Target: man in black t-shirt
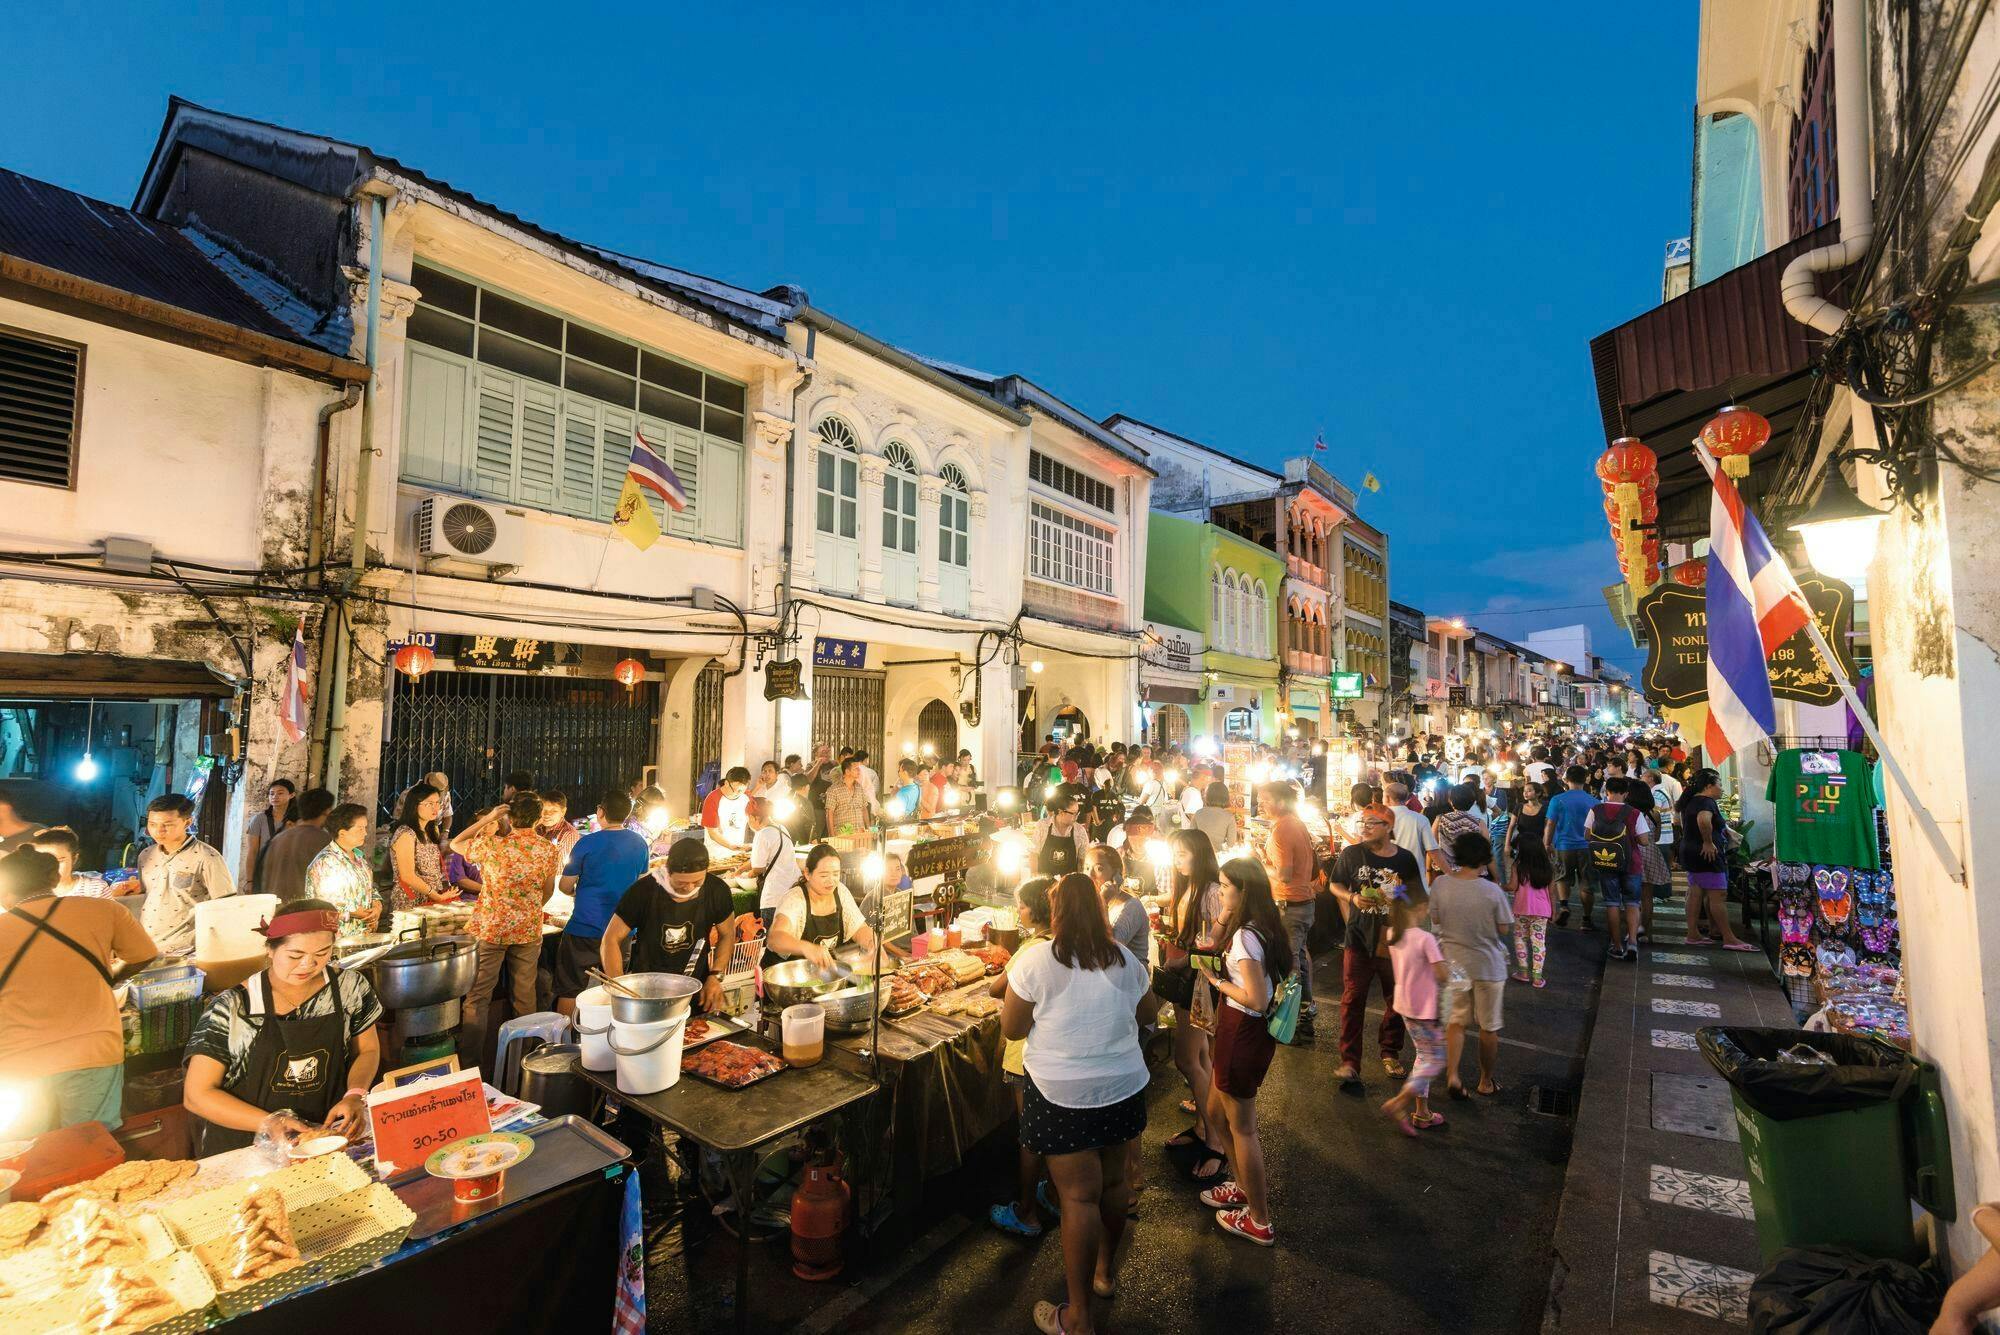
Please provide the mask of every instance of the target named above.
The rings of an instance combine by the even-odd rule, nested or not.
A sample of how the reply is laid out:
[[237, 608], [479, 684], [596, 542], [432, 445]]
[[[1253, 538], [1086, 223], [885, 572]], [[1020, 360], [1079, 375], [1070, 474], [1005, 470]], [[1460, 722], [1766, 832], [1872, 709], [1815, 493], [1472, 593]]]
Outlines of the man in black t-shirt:
[[1406, 1034], [1404, 1022], [1395, 1009], [1393, 973], [1387, 951], [1386, 930], [1389, 901], [1399, 894], [1422, 902], [1425, 884], [1413, 854], [1394, 843], [1394, 816], [1386, 806], [1371, 804], [1362, 810], [1358, 824], [1361, 841], [1345, 847], [1335, 861], [1330, 877], [1332, 891], [1344, 909], [1341, 1063], [1336, 1077], [1343, 1081], [1358, 1080], [1363, 1028], [1371, 979], [1379, 981], [1385, 1007], [1377, 1034], [1384, 1070], [1394, 1080], [1407, 1074], [1400, 1057]]
[[682, 840], [671, 845], [664, 869], [657, 863], [627, 889], [605, 931], [600, 946], [600, 967], [613, 979], [629, 971], [622, 960], [626, 937], [632, 936], [630, 972], [680, 973], [703, 982], [699, 1010], [712, 1011], [721, 1003], [722, 977], [728, 966], [727, 951], [733, 948], [735, 916], [731, 894], [725, 882], [711, 873], [705, 840]]

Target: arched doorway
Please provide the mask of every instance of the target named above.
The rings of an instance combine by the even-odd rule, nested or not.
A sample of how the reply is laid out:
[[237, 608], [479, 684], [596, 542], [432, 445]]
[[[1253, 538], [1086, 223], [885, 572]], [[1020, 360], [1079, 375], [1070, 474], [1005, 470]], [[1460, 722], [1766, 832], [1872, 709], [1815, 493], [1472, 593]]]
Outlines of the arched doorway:
[[1190, 739], [1191, 725], [1187, 711], [1178, 705], [1164, 704], [1157, 708], [1154, 721], [1154, 733], [1151, 744], [1157, 748], [1170, 747], [1186, 747]]
[[919, 750], [942, 760], [955, 759], [958, 749], [956, 716], [950, 705], [940, 699], [934, 699], [923, 706], [918, 716], [917, 727]]
[[1066, 745], [1075, 745], [1089, 738], [1090, 726], [1086, 717], [1080, 709], [1074, 706], [1068, 706], [1056, 712], [1051, 719], [1048, 731], [1050, 735], [1059, 739]]

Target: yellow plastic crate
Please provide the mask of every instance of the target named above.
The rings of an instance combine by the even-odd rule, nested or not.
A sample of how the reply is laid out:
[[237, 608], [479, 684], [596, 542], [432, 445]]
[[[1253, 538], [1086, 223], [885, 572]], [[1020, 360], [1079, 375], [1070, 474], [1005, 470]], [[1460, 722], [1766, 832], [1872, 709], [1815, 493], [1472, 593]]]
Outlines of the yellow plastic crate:
[[415, 1214], [385, 1185], [368, 1182], [360, 1188], [290, 1210], [290, 1224], [303, 1264], [245, 1286], [229, 1288], [228, 1269], [233, 1260], [234, 1240], [231, 1231], [236, 1209], [222, 1213], [206, 1212], [177, 1231], [179, 1241], [203, 1264], [216, 1289], [216, 1302], [226, 1316], [235, 1316], [265, 1306], [311, 1285], [336, 1280], [378, 1261], [401, 1245], [415, 1221]]
[[[200, 1263], [185, 1251], [175, 1250], [160, 1260], [148, 1262], [142, 1267], [184, 1307], [183, 1313], [143, 1329], [140, 1335], [190, 1335], [209, 1326], [216, 1293], [213, 1285]], [[40, 1335], [77, 1330], [83, 1303], [89, 1292], [89, 1276], [76, 1287], [45, 1292], [39, 1296], [0, 1303], [0, 1335]]]

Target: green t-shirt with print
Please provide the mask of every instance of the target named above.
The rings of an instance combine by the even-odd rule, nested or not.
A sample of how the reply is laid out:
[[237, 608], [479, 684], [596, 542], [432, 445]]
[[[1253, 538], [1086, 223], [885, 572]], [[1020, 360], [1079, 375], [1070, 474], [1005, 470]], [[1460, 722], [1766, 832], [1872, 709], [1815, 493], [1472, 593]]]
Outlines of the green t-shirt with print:
[[1869, 763], [1858, 753], [1845, 750], [1787, 750], [1778, 754], [1765, 793], [1774, 806], [1776, 851], [1780, 860], [1868, 870], [1878, 868], [1873, 775]]

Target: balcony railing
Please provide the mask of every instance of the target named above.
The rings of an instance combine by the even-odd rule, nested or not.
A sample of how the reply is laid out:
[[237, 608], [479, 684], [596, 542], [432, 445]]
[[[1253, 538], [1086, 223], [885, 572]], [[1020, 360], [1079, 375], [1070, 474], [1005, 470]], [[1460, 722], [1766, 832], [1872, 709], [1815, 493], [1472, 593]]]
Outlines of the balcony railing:
[[1288, 651], [1286, 655], [1286, 666], [1294, 673], [1311, 676], [1327, 676], [1331, 670], [1331, 656], [1297, 651]]
[[1327, 574], [1324, 567], [1296, 554], [1287, 554], [1287, 571], [1293, 576], [1322, 587], [1327, 586]]

